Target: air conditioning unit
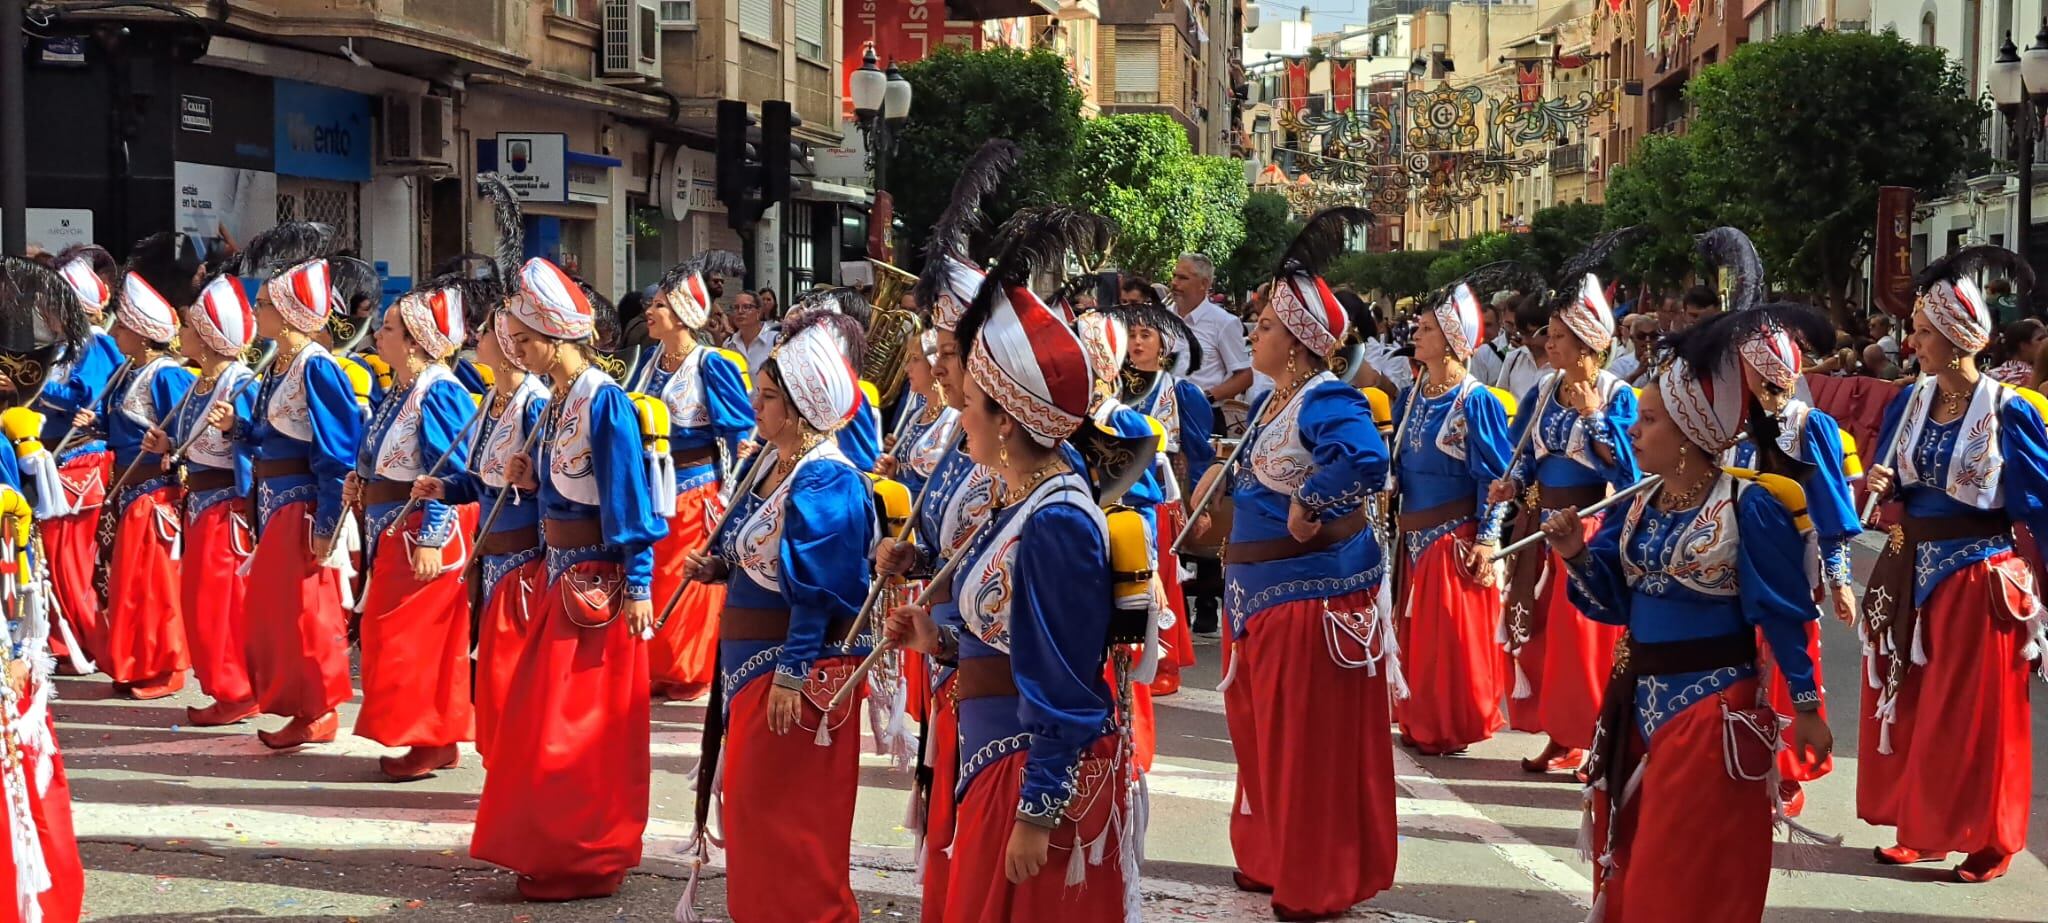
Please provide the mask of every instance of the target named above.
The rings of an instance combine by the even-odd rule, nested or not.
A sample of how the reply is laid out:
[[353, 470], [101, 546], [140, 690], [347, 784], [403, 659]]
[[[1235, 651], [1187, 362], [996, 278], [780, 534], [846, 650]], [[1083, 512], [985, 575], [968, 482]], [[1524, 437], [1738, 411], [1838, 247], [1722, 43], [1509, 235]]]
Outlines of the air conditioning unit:
[[389, 166], [412, 167], [452, 167], [456, 144], [453, 98], [393, 93], [381, 97], [382, 125], [380, 163]]
[[660, 6], [658, 0], [603, 0], [601, 75], [606, 78], [659, 80], [661, 74]]

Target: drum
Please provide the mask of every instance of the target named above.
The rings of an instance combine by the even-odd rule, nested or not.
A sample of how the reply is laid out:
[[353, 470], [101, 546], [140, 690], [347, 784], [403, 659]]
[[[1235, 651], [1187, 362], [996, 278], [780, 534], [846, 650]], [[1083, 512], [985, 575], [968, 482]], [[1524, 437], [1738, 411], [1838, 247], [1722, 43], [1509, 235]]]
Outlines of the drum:
[[1241, 398], [1232, 398], [1222, 402], [1217, 406], [1222, 418], [1222, 427], [1215, 435], [1219, 437], [1238, 437], [1243, 435], [1247, 427], [1247, 420], [1249, 412], [1249, 404]]

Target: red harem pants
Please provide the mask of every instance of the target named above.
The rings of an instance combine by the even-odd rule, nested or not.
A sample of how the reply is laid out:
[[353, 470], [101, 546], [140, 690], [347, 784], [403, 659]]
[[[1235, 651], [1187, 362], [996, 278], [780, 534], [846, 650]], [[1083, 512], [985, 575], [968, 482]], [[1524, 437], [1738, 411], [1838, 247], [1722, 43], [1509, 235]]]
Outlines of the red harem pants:
[[[1540, 582], [1533, 597], [1535, 612], [1528, 620], [1530, 638], [1520, 649], [1508, 654], [1503, 670], [1505, 684], [1509, 692], [1508, 721], [1511, 729], [1529, 733], [1542, 733], [1544, 729], [1541, 710], [1545, 685], [1545, 664], [1547, 655], [1548, 613], [1553, 600], [1567, 597], [1567, 580], [1562, 564], [1545, 544], [1520, 553], [1542, 555], [1546, 564], [1538, 571]], [[1514, 594], [1511, 587], [1508, 599], [1513, 600]], [[1511, 580], [1515, 569], [1508, 569]], [[1527, 694], [1516, 694], [1525, 688]]]
[[[1434, 540], [1407, 571], [1403, 616], [1407, 626], [1401, 654], [1412, 696], [1394, 706], [1403, 733], [1422, 750], [1435, 753], [1453, 752], [1484, 740], [1506, 726], [1499, 701], [1513, 686], [1503, 678], [1505, 664], [1495, 639], [1502, 604], [1498, 588], [1478, 585], [1469, 575], [1465, 560], [1476, 534], [1476, 524], [1468, 522]], [[1402, 547], [1391, 553], [1406, 553]]]
[[[41, 522], [58, 617], [65, 621], [87, 660], [98, 661], [106, 657], [107, 627], [93, 580], [97, 562], [97, 519], [110, 479], [111, 454], [105, 451], [79, 456], [61, 466], [59, 473], [63, 488], [62, 500], [83, 508], [76, 514], [49, 518]], [[52, 631], [50, 641], [54, 655], [62, 662], [72, 654], [61, 627]]]
[[[1584, 750], [1592, 745], [1606, 685], [1612, 670], [1614, 648], [1624, 632], [1623, 626], [1602, 624], [1584, 616], [1571, 600], [1566, 589], [1565, 564], [1546, 548], [1553, 579], [1544, 610], [1543, 668], [1538, 708], [1542, 731], [1560, 746]], [[1597, 517], [1587, 521], [1588, 536], [1599, 526]]]
[[[47, 708], [41, 713], [49, 733], [50, 752], [28, 754], [22, 770], [30, 786], [30, 808], [36, 825], [39, 843], [52, 880], [52, 887], [39, 896], [44, 923], [73, 923], [80, 919], [85, 885], [85, 875], [74, 831], [70, 790], [61, 752], [57, 747], [53, 714]], [[36, 780], [42, 764], [49, 765], [50, 778], [47, 788], [37, 791]], [[23, 697], [24, 718], [29, 699]]]
[[[1642, 773], [1640, 787], [1624, 808], [1624, 834], [1614, 847], [1615, 870], [1599, 875], [1600, 900], [1606, 902], [1603, 923], [1661, 923], [1682, 920], [1692, 923], [1755, 923], [1763, 917], [1772, 860], [1773, 797], [1764, 780], [1732, 779], [1724, 754], [1727, 741], [1723, 703], [1730, 709], [1752, 708], [1757, 698], [1757, 681], [1752, 678], [1739, 681], [1713, 698], [1697, 702], [1659, 728], [1638, 771]], [[1595, 792], [1595, 850], [1607, 842], [1608, 792]], [[1644, 752], [1632, 716], [1629, 730], [1636, 752]]]
[[1158, 675], [1150, 688], [1154, 695], [1168, 695], [1178, 690], [1180, 685], [1179, 671], [1194, 665], [1196, 661], [1178, 556], [1170, 550], [1185, 525], [1185, 512], [1177, 502], [1158, 505], [1157, 549], [1158, 571], [1165, 594], [1164, 603], [1174, 615], [1173, 625], [1161, 630], [1159, 641], [1163, 650], [1158, 666]]
[[489, 592], [479, 620], [474, 693], [476, 744], [480, 757], [488, 767], [495, 739], [495, 726], [511, 694], [518, 665], [532, 617], [539, 612], [545, 602], [539, 597], [547, 585], [545, 565], [538, 551], [531, 559], [506, 573]]
[[[734, 921], [858, 921], [861, 914], [850, 886], [850, 853], [861, 744], [859, 716], [866, 691], [858, 691], [828, 718], [822, 709], [851, 674], [860, 657], [825, 657], [817, 659], [803, 691], [797, 726], [781, 736], [769, 731], [767, 702], [773, 675], [758, 676], [732, 696], [720, 769], [728, 870], [727, 908]], [[831, 725], [831, 742], [820, 747], [815, 736], [822, 719]]]
[[174, 558], [182, 529], [181, 488], [165, 486], [138, 495], [118, 512], [117, 535], [110, 564], [107, 656], [101, 666], [115, 682], [142, 686], [182, 682], [182, 673], [192, 665], [182, 616], [180, 562]]
[[[623, 569], [617, 562], [587, 561], [576, 564], [542, 590], [512, 684], [495, 727], [493, 748], [520, 758], [498, 761], [486, 775], [470, 855], [545, 883], [565, 887], [619, 877], [639, 864], [648, 816], [651, 766], [648, 670], [645, 645], [621, 619], [601, 628], [580, 628], [570, 620], [572, 606], [586, 624], [600, 621], [623, 603]], [[571, 592], [571, 579], [598, 584], [594, 593]]]
[[311, 558], [313, 500], [285, 504], [260, 525], [262, 529], [247, 577], [243, 610], [247, 641], [247, 660], [256, 700], [263, 712], [308, 721], [321, 717], [351, 697], [346, 615], [340, 602], [339, 572]]
[[[1007, 846], [1015, 824], [1028, 752], [1012, 752], [977, 773], [958, 806], [949, 881], [945, 897], [944, 923], [1022, 923], [1028, 921], [1058, 921], [1062, 923], [1121, 923], [1124, 919], [1125, 888], [1120, 831], [1114, 822], [1131, 823], [1124, 782], [1128, 775], [1117, 766], [1118, 737], [1111, 735], [1099, 738], [1081, 753], [1082, 765], [1068, 811], [1052, 833], [1046, 862], [1035, 876], [1020, 884], [1012, 885], [1006, 877]], [[1079, 886], [1066, 884], [1076, 850], [1082, 854], [1086, 878]], [[1098, 840], [1102, 848], [1100, 863], [1093, 860]]]
[[254, 698], [246, 657], [246, 629], [243, 606], [247, 579], [239, 572], [252, 553], [254, 541], [247, 518], [248, 501], [237, 498], [213, 504], [187, 523], [182, 554], [181, 595], [187, 639], [195, 674], [202, 690], [218, 703], [244, 703]]
[[[1134, 749], [1134, 759], [1139, 772], [1150, 772], [1156, 752], [1156, 717], [1151, 685], [1132, 681], [1131, 686], [1131, 727]], [[1105, 667], [1105, 682], [1114, 690], [1117, 679], [1114, 658]], [[1142, 654], [1141, 647], [1127, 647], [1133, 668]]]
[[450, 745], [475, 738], [474, 711], [470, 696], [470, 605], [463, 575], [476, 514], [475, 505], [458, 506], [453, 536], [442, 550], [444, 571], [424, 584], [415, 579], [411, 563], [411, 535], [424, 519], [425, 510], [413, 511], [395, 533], [378, 537], [360, 628], [362, 704], [352, 733], [391, 747]]
[[1374, 606], [1375, 589], [1328, 599], [1287, 602], [1264, 609], [1247, 621], [1247, 634], [1237, 646], [1234, 677], [1225, 692], [1226, 717], [1240, 771], [1229, 833], [1240, 873], [1252, 885], [1271, 889], [1274, 909], [1305, 915], [1337, 914], [1392, 886], [1397, 858], [1395, 800], [1386, 669], [1344, 668], [1334, 660], [1324, 623], [1328, 611], [1363, 612]]
[[[2026, 626], [2008, 617], [1994, 594], [2004, 590], [1992, 568], [2025, 566], [2008, 552], [1955, 572], [1942, 581], [1919, 610], [1927, 665], [1908, 668], [1900, 687], [1895, 724], [1888, 730], [1892, 753], [1879, 753], [1881, 728], [1874, 714], [1878, 692], [1865, 685], [1858, 740], [1858, 816], [1868, 824], [1897, 826], [1897, 845], [1925, 852], [2018, 852], [2025, 848], [2032, 772], [2028, 666], [2019, 653], [2026, 644]], [[1885, 657], [1874, 666], [1883, 677]]]
[[959, 765], [959, 737], [957, 705], [952, 696], [956, 680], [950, 673], [933, 694], [931, 702], [931, 722], [927, 730], [926, 765], [932, 769], [932, 782], [924, 818], [922, 850], [922, 899], [921, 920], [925, 923], [945, 923], [944, 912], [952, 865], [951, 855], [957, 819], [956, 794]]
[[[656, 691], [686, 699], [698, 699], [708, 694], [713, 679], [721, 613], [726, 593], [724, 585], [690, 582], [665, 626], [648, 645], [651, 680]], [[710, 517], [706, 511], [706, 503], [715, 503], [720, 485], [715, 479], [677, 495], [677, 514], [668, 519], [668, 535], [654, 546], [655, 566], [651, 588], [657, 616], [684, 581], [688, 553], [704, 550], [709, 540]]]
[[[1832, 754], [1825, 755], [1817, 762], [1806, 762], [1787, 747], [1778, 751], [1777, 760], [1782, 780], [1807, 783], [1828, 775], [1833, 767]], [[1820, 630], [1820, 621], [1806, 622], [1808, 656], [1811, 660], [1816, 686], [1824, 688]], [[1771, 684], [1771, 703], [1774, 710], [1781, 715], [1791, 715], [1795, 713], [1789, 686], [1781, 672], [1773, 668]], [[1824, 698], [1818, 713], [1824, 722], [1827, 718], [1828, 710]], [[1770, 656], [1768, 646], [1759, 636], [1759, 648], [1766, 658]]]

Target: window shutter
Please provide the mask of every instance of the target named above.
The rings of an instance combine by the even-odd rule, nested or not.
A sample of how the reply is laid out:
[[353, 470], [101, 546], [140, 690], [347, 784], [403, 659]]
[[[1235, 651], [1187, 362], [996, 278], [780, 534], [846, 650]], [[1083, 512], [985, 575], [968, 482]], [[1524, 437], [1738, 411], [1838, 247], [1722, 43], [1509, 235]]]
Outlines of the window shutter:
[[1149, 37], [1142, 39], [1119, 39], [1116, 43], [1115, 80], [1116, 101], [1124, 103], [1155, 103], [1159, 101], [1160, 74], [1159, 59], [1159, 42], [1154, 38]]
[[827, 34], [827, 0], [797, 0], [796, 33], [799, 52], [814, 58], [823, 58]]
[[771, 42], [775, 41], [775, 0], [739, 0], [739, 23], [742, 33], [753, 37]]

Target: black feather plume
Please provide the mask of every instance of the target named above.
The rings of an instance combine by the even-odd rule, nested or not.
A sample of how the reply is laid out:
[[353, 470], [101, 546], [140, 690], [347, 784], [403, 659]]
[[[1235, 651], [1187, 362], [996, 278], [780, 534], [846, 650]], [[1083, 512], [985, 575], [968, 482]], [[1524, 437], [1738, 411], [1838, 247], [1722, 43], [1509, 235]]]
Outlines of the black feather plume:
[[1346, 250], [1350, 233], [1355, 228], [1371, 226], [1376, 220], [1369, 210], [1354, 206], [1341, 206], [1324, 210], [1312, 217], [1284, 251], [1275, 275], [1282, 276], [1298, 273], [1320, 275], [1329, 262]]
[[359, 258], [335, 256], [327, 259], [331, 288], [337, 305], [346, 313], [353, 313], [357, 299], [368, 298], [373, 306], [381, 300], [381, 282], [373, 266]]
[[1525, 264], [1511, 260], [1502, 260], [1481, 266], [1457, 280], [1455, 284], [1464, 284], [1483, 302], [1496, 292], [1510, 290], [1520, 293], [1548, 292], [1548, 285], [1539, 271]]
[[713, 249], [698, 253], [673, 266], [662, 275], [657, 285], [657, 292], [666, 293], [680, 286], [692, 273], [701, 273], [706, 279], [717, 277], [731, 280], [743, 278], [746, 270], [745, 261], [740, 255], [730, 250]]
[[998, 229], [992, 268], [972, 302], [966, 308], [956, 331], [957, 343], [971, 344], [992, 309], [995, 296], [1007, 287], [1026, 285], [1033, 274], [1044, 268], [1058, 266], [1069, 253], [1096, 253], [1109, 249], [1117, 230], [1114, 221], [1087, 211], [1060, 205], [1023, 208]]
[[[41, 354], [45, 369], [58, 355], [77, 354], [90, 334], [89, 322], [72, 289], [55, 270], [25, 257], [7, 256], [0, 259], [0, 351], [20, 355]], [[40, 391], [42, 382], [15, 381], [16, 398], [25, 400]]]
[[492, 201], [493, 221], [498, 233], [498, 242], [494, 251], [498, 277], [502, 280], [514, 280], [524, 259], [523, 211], [519, 199], [500, 174], [494, 172], [480, 173], [477, 178], [479, 193]]
[[1557, 310], [1577, 297], [1581, 280], [1586, 276], [1603, 268], [1618, 250], [1646, 233], [1646, 227], [1638, 225], [1615, 229], [1597, 236], [1581, 251], [1565, 262], [1557, 278], [1552, 280], [1554, 287], [1549, 302], [1550, 309]]
[[2029, 263], [2016, 252], [1994, 245], [1977, 245], [1957, 250], [1942, 258], [1929, 263], [1916, 278], [1916, 286], [1923, 290], [1936, 282], [1976, 276], [1988, 269], [1997, 269], [2013, 280], [2015, 291], [2023, 296], [2031, 292], [2035, 281], [2035, 275]]
[[1764, 291], [1764, 268], [1753, 242], [1744, 232], [1732, 227], [1720, 227], [1696, 236], [1696, 249], [1711, 270], [1727, 269], [1734, 278], [1728, 305], [1730, 311], [1741, 311], [1755, 307], [1761, 303]]
[[987, 141], [969, 160], [956, 180], [949, 203], [934, 224], [922, 252], [925, 266], [912, 293], [916, 304], [927, 312], [937, 301], [944, 278], [937, 270], [941, 256], [949, 256], [971, 265], [975, 262], [971, 249], [972, 235], [980, 230], [986, 217], [981, 205], [998, 187], [1003, 177], [1015, 164], [1018, 148], [1013, 141], [998, 138]]
[[197, 300], [199, 289], [199, 276], [203, 263], [190, 237], [182, 232], [163, 231], [138, 241], [132, 248], [125, 269], [141, 277], [174, 307], [181, 309]]
[[335, 228], [325, 223], [294, 221], [280, 224], [253, 237], [241, 251], [226, 262], [224, 271], [251, 276], [268, 276], [310, 260], [331, 255], [334, 251]]
[[[1162, 352], [1168, 355], [1184, 354], [1187, 358], [1187, 369], [1200, 367], [1202, 355], [1201, 347], [1192, 330], [1176, 311], [1164, 307], [1152, 301], [1136, 304], [1122, 304], [1099, 309], [1121, 320], [1127, 328], [1147, 327], [1157, 332], [1162, 340]], [[1167, 360], [1161, 364], [1170, 368], [1175, 364]]]

